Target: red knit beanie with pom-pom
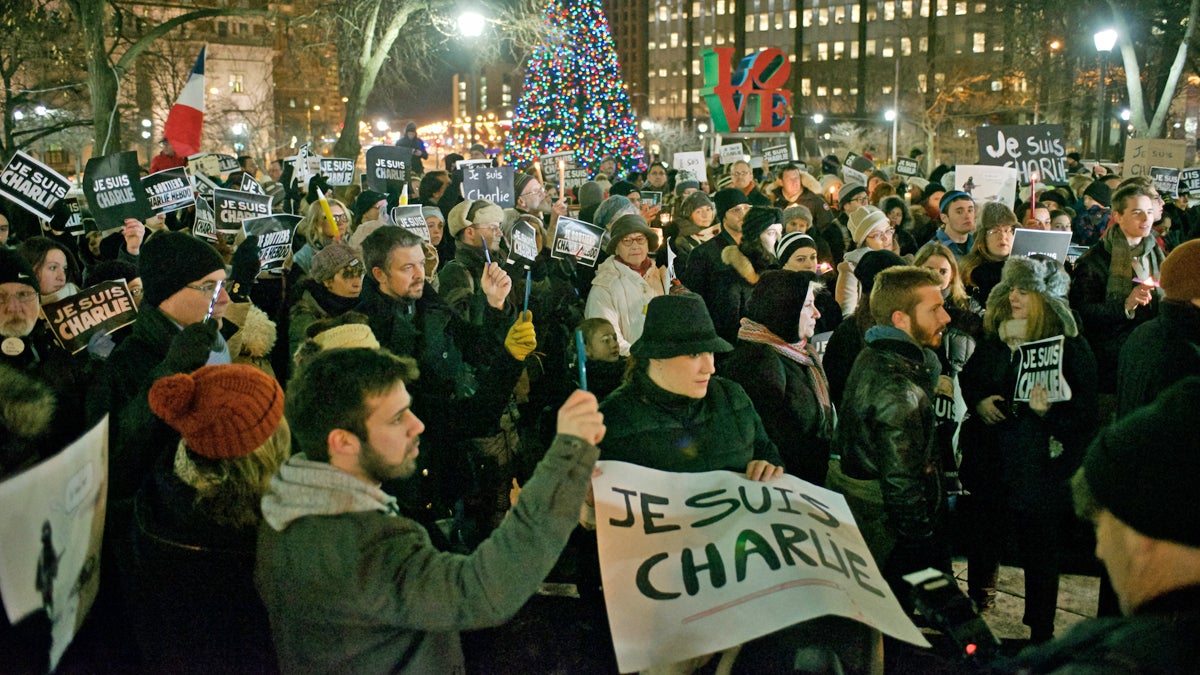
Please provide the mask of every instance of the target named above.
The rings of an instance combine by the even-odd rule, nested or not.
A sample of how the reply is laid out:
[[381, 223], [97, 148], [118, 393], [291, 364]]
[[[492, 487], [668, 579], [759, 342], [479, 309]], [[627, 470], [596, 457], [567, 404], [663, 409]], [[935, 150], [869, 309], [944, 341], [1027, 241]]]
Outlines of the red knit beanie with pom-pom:
[[277, 381], [262, 371], [248, 365], [232, 364], [203, 367], [193, 372], [172, 375], [156, 381], [149, 392], [149, 403], [153, 412], [181, 433], [188, 449], [203, 457], [222, 460], [235, 459], [251, 454], [271, 437], [283, 417], [284, 393]]

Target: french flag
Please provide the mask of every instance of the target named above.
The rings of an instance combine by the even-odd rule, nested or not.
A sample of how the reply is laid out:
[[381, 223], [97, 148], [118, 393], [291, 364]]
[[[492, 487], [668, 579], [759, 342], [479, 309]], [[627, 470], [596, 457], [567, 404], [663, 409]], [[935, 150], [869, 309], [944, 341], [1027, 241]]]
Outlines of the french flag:
[[200, 149], [201, 134], [205, 105], [205, 83], [204, 66], [206, 46], [201, 51], [191, 72], [188, 81], [176, 102], [170, 110], [164, 128], [163, 135], [171, 144], [178, 156], [185, 157], [198, 153]]

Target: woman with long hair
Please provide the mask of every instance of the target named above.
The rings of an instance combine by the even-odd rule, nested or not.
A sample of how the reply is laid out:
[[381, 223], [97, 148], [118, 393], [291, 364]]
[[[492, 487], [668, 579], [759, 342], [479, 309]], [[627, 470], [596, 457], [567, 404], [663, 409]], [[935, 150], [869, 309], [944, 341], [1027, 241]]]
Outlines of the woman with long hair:
[[991, 290], [999, 281], [1004, 263], [1011, 252], [1018, 221], [1014, 212], [1005, 205], [998, 202], [985, 202], [983, 206], [973, 248], [959, 263], [962, 280], [967, 292], [982, 305], [987, 302]]

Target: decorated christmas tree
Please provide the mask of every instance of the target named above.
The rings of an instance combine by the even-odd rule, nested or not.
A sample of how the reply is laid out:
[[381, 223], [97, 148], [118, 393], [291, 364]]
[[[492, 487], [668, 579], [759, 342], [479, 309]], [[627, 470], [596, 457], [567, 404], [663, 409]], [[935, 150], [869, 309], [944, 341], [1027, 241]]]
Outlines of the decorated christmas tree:
[[574, 150], [576, 165], [595, 171], [604, 157], [612, 156], [618, 159], [621, 172], [644, 168], [643, 153], [626, 91], [623, 84], [607, 20], [602, 11], [600, 0], [548, 0], [546, 15], [548, 41], [535, 49], [527, 65], [523, 91], [514, 115], [512, 128], [508, 136], [506, 152], [512, 163], [522, 165], [535, 161], [542, 154]]

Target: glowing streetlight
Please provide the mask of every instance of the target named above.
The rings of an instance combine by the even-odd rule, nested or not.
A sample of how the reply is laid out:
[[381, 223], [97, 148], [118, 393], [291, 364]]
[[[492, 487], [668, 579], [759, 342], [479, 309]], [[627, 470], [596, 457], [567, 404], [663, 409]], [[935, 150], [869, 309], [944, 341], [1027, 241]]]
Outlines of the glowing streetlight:
[[153, 124], [151, 120], [146, 118], [142, 118], [141, 123], [142, 127], [146, 128], [150, 128]]
[[1094, 152], [1098, 161], [1101, 157], [1103, 147], [1107, 141], [1107, 133], [1109, 125], [1108, 100], [1106, 93], [1107, 67], [1107, 57], [1114, 47], [1117, 40], [1117, 32], [1111, 28], [1098, 31], [1094, 35], [1094, 44], [1099, 54], [1100, 62], [1100, 78], [1098, 95], [1099, 101], [1097, 109], [1096, 140]]
[[884, 116], [885, 120], [890, 122], [894, 122], [897, 117], [896, 111], [892, 109], [885, 110]]
[[697, 129], [699, 133], [703, 134], [707, 132], [709, 128], [707, 123], [702, 122], [697, 125]]
[[1120, 118], [1124, 121], [1128, 122], [1131, 118], [1131, 111], [1128, 109], [1123, 109], [1120, 113]]
[[14, 120], [19, 121], [23, 120], [25, 116], [24, 112], [20, 110], [16, 110], [13, 114]]
[[812, 116], [812, 121], [816, 124], [822, 124], [825, 119], [823, 114], [817, 113]]
[[486, 25], [486, 19], [481, 15], [474, 12], [465, 12], [460, 14], [457, 20], [458, 31], [465, 37], [478, 37], [482, 35]]
[[1104, 53], [1111, 52], [1115, 45], [1118, 35], [1116, 31], [1112, 29], [1104, 29], [1094, 34], [1094, 44], [1098, 52]]
[[232, 125], [231, 130], [233, 134], [239, 136], [245, 133], [246, 129], [246, 125], [242, 122], [238, 122]]
[[381, 119], [376, 121], [375, 126], [376, 130], [381, 134], [386, 132], [391, 128], [387, 121]]
[[39, 116], [45, 116], [48, 111], [45, 105], [39, 105], [35, 107], [34, 112]]

